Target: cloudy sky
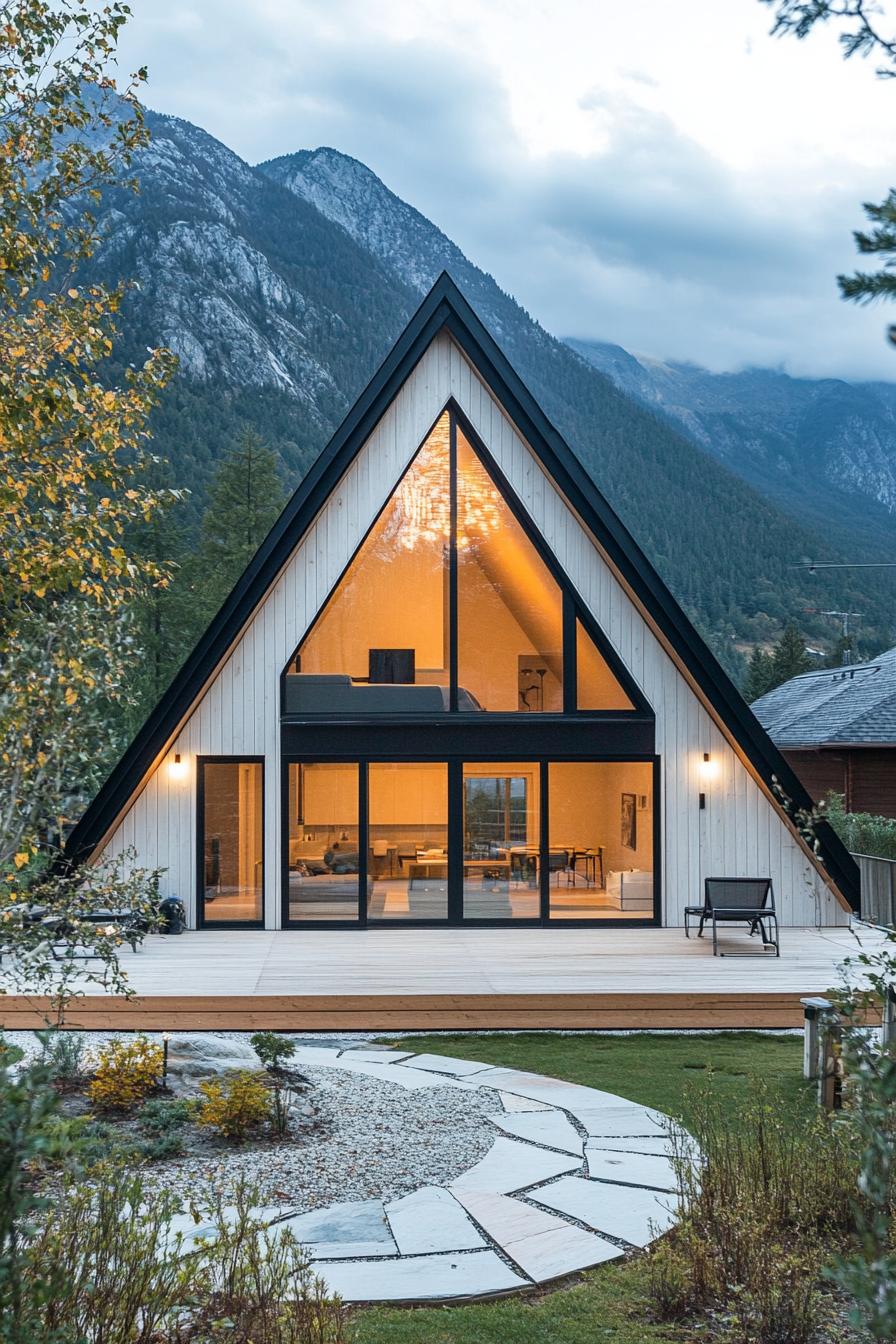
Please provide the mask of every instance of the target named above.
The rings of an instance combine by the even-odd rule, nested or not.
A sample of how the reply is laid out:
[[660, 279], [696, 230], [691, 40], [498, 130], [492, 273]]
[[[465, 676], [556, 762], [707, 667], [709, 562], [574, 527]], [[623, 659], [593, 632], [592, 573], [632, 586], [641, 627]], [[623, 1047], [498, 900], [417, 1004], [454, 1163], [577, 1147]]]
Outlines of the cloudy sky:
[[251, 162], [324, 143], [358, 158], [441, 228], [555, 334], [614, 340], [637, 353], [698, 361], [715, 369], [771, 364], [799, 374], [896, 378], [896, 353], [884, 342], [887, 308], [857, 309], [838, 300], [834, 276], [856, 265], [851, 230], [862, 223], [860, 202], [881, 200], [896, 180], [892, 143], [896, 82], [878, 81], [871, 61], [842, 62], [833, 31], [820, 31], [805, 42], [769, 38], [770, 10], [755, 0], [179, 0], [130, 0], [135, 14], [122, 47], [126, 65], [149, 64], [149, 105], [196, 122]]

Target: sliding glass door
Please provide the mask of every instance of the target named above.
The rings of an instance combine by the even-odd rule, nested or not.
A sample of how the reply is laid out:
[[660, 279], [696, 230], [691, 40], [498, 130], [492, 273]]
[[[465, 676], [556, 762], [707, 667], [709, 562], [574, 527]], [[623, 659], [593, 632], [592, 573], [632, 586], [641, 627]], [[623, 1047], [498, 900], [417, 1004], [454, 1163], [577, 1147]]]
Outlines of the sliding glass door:
[[463, 764], [463, 918], [469, 920], [537, 919], [540, 915], [540, 767], [538, 763], [490, 763]]
[[368, 811], [367, 834], [368, 874], [367, 920], [408, 921], [445, 921], [448, 917], [448, 772], [446, 762], [404, 763], [371, 763], [368, 767]]
[[284, 924], [289, 925], [572, 923], [657, 922], [657, 763], [653, 760], [460, 760], [423, 761], [292, 761], [287, 764], [285, 789]]
[[287, 890], [287, 918], [289, 922], [358, 922], [360, 911], [361, 854], [359, 819], [359, 768], [356, 763], [313, 762], [288, 765]]

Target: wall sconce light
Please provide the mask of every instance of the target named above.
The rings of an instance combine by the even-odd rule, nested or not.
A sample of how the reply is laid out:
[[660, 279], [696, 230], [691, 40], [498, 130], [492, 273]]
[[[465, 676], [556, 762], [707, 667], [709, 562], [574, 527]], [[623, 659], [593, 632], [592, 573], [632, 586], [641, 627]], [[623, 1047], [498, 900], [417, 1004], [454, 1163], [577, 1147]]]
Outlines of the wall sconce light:
[[[704, 752], [702, 760], [699, 767], [700, 779], [704, 785], [715, 777], [717, 773], [717, 763], [713, 761], [709, 752]], [[699, 806], [700, 810], [705, 810], [706, 806], [706, 793], [702, 791], [699, 794]]]
[[700, 766], [700, 774], [701, 780], [706, 781], [710, 780], [716, 777], [718, 770], [717, 764], [712, 758], [709, 752], [704, 752]]
[[182, 760], [180, 753], [175, 753], [173, 760], [169, 764], [169, 773], [172, 778], [183, 778], [186, 774], [186, 764]]

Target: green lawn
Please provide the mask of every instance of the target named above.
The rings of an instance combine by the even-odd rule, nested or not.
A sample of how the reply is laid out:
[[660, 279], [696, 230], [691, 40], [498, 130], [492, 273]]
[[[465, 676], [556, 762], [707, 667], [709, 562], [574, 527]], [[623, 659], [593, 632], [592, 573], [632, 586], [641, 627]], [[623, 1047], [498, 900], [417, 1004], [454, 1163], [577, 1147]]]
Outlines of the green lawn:
[[[798, 1037], [773, 1037], [754, 1033], [701, 1036], [559, 1036], [528, 1033], [519, 1035], [432, 1035], [394, 1042], [402, 1048], [467, 1058], [538, 1072], [606, 1090], [675, 1115], [687, 1123], [698, 1091], [708, 1083], [735, 1119], [742, 1103], [760, 1077], [796, 1121], [814, 1103], [801, 1075], [802, 1044]], [[692, 1329], [650, 1323], [647, 1307], [643, 1256], [637, 1256], [626, 1263], [609, 1265], [582, 1275], [577, 1282], [554, 1291], [471, 1306], [403, 1309], [379, 1308], [359, 1311], [352, 1321], [352, 1338], [358, 1344], [642, 1344], [680, 1344], [700, 1337]]]

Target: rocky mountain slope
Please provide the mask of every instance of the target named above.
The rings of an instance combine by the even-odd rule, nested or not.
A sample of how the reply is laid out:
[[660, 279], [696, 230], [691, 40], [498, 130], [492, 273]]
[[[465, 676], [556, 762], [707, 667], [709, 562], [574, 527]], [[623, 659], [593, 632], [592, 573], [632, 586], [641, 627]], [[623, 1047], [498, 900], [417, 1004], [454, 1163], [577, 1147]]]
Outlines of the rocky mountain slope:
[[[176, 480], [194, 492], [185, 524], [195, 526], [211, 471], [242, 425], [251, 423], [278, 448], [289, 483], [296, 483], [372, 373], [430, 283], [443, 268], [450, 271], [534, 393], [729, 667], [738, 669], [737, 646], [773, 636], [787, 619], [818, 602], [812, 580], [791, 566], [801, 556], [838, 558], [823, 529], [800, 522], [759, 493], [670, 420], [666, 409], [624, 392], [569, 346], [549, 335], [430, 222], [388, 190], [365, 166], [330, 149], [305, 151], [252, 168], [204, 131], [176, 118], [149, 113], [153, 142], [138, 164], [141, 194], [112, 193], [103, 201], [106, 242], [93, 267], [107, 279], [135, 277], [139, 285], [128, 297], [126, 357], [137, 358], [148, 343], [167, 342], [181, 357], [180, 372], [155, 420], [156, 443]], [[866, 573], [860, 584], [845, 574], [826, 580], [825, 606], [864, 601], [869, 639], [877, 643], [890, 639], [893, 583]], [[806, 616], [807, 635], [831, 636], [825, 619]]]
[[751, 369], [736, 373], [715, 374], [694, 365], [637, 358], [614, 344], [570, 340], [568, 344], [630, 395], [667, 416], [703, 448], [773, 500], [810, 523], [834, 529], [845, 545], [865, 545], [871, 532], [881, 543], [896, 547], [896, 384], [879, 383], [851, 384], [837, 379], [798, 379], [773, 370]]

